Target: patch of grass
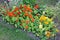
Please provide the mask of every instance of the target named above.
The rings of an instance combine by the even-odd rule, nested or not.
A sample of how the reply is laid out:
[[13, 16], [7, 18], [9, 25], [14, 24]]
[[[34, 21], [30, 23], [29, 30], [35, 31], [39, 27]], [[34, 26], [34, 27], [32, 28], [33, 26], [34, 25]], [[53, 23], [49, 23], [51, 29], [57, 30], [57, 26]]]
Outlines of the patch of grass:
[[2, 27], [2, 25], [0, 25], [0, 40], [34, 40], [34, 39], [28, 36], [26, 32], [24, 32], [21, 30], [20, 30], [16, 32], [16, 29], [10, 29], [6, 27]]

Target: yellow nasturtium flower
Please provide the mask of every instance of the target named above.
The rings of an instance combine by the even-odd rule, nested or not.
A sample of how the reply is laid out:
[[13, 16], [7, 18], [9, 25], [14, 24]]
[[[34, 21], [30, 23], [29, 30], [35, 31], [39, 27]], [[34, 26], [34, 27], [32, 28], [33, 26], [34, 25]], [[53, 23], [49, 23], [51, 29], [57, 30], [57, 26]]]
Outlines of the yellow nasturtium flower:
[[53, 18], [50, 19], [49, 17], [48, 20], [50, 22], [52, 22]]
[[55, 34], [52, 34], [52, 36], [55, 36]]
[[45, 24], [49, 24], [49, 22], [44, 22]]
[[58, 28], [57, 30], [56, 28], [56, 32], [59, 32]]
[[41, 22], [46, 20], [48, 18], [46, 16], [42, 15], [40, 18], [40, 20]]
[[40, 22], [39, 28], [42, 29], [43, 27], [43, 26]]
[[51, 33], [52, 32], [46, 31], [45, 34], [47, 37], [50, 37]]

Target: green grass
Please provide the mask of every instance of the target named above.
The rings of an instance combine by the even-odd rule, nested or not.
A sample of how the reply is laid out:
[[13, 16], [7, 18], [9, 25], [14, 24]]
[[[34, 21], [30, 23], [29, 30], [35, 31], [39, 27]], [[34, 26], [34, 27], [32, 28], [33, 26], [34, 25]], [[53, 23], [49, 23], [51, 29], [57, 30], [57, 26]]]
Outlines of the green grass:
[[12, 28], [3, 27], [0, 23], [0, 40], [34, 40], [34, 39], [28, 36], [26, 32], [23, 32], [22, 30], [18, 30], [16, 33], [16, 29], [12, 29], [14, 28], [10, 29]]

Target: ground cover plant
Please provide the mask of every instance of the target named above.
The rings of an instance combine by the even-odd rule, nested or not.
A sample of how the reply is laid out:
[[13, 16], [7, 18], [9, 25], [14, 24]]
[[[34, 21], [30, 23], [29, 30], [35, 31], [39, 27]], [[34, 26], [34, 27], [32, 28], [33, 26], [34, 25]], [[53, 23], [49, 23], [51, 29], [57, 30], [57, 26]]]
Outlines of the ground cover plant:
[[[43, 7], [43, 6], [36, 4], [34, 0], [34, 2], [32, 2], [28, 0], [21, 1], [23, 2], [23, 3], [17, 6], [13, 6], [13, 7], [6, 9], [8, 8], [4, 7], [0, 10], [2, 10], [2, 14], [1, 12], [4, 22], [5, 21], [8, 23], [13, 25], [17, 28], [19, 28], [28, 32], [32, 32], [33, 34], [37, 36], [42, 40], [49, 40], [47, 39], [51, 38], [55, 36], [57, 32], [59, 32], [58, 28], [57, 30], [55, 23], [54, 25], [53, 17], [51, 17], [55, 14], [50, 15], [50, 10], [47, 9], [46, 11]], [[30, 4], [35, 3], [32, 5]]]

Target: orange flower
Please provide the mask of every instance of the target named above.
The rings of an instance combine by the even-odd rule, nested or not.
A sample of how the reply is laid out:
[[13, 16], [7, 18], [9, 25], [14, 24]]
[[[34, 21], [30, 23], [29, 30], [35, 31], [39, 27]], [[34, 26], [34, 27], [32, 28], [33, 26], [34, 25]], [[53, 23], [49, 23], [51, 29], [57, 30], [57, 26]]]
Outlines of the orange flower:
[[29, 18], [33, 18], [32, 14], [29, 14]]
[[26, 11], [24, 15], [27, 16], [28, 16], [28, 12]]
[[39, 7], [37, 4], [33, 7], [36, 9], [40, 8]]
[[28, 10], [31, 12], [32, 12], [32, 10]]
[[26, 24], [30, 23], [29, 22], [29, 20], [26, 20]]
[[8, 12], [8, 14], [11, 18], [13, 15], [14, 17], [13, 12]]
[[28, 29], [28, 26], [25, 26], [25, 29]]
[[47, 37], [50, 37], [51, 33], [52, 32], [46, 31], [45, 34]]
[[22, 7], [26, 9], [28, 7], [25, 5]]
[[20, 8], [16, 7], [13, 12], [15, 12], [19, 10], [19, 9]]
[[28, 11], [32, 10], [31, 9], [29, 6], [25, 9]]
[[31, 21], [34, 22], [35, 21], [33, 17]]

